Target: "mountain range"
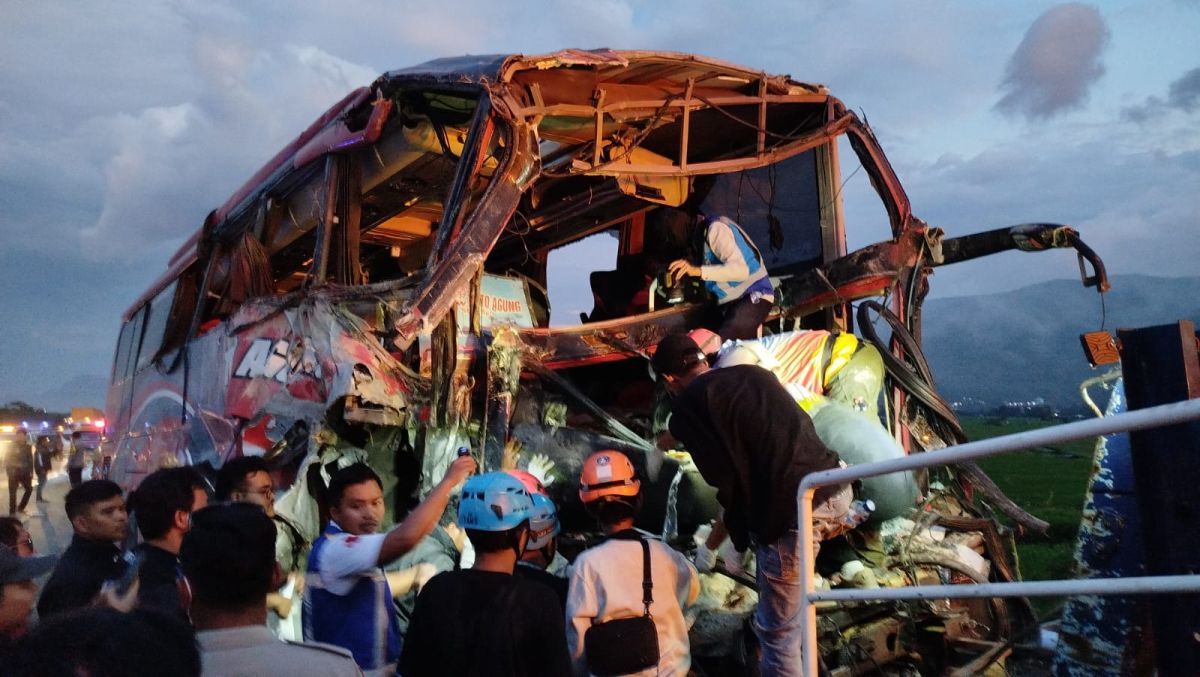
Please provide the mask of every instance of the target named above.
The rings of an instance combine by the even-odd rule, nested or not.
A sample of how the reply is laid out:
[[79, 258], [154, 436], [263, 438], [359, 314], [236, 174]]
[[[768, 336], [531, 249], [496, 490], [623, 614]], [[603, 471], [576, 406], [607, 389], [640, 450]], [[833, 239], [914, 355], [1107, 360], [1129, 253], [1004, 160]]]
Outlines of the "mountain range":
[[923, 344], [938, 390], [948, 401], [974, 398], [994, 407], [1008, 401], [1031, 401], [1041, 397], [1046, 404], [1065, 409], [1078, 409], [1083, 404], [1078, 391], [1081, 381], [1105, 372], [1109, 367], [1091, 368], [1081, 348], [1080, 334], [1103, 329], [1115, 335], [1116, 328], [1131, 329], [1190, 320], [1200, 328], [1200, 277], [1172, 278], [1122, 274], [1111, 278], [1111, 289], [1104, 296], [1074, 280], [1050, 281], [1003, 293], [964, 297], [931, 298], [925, 302], [923, 313]]

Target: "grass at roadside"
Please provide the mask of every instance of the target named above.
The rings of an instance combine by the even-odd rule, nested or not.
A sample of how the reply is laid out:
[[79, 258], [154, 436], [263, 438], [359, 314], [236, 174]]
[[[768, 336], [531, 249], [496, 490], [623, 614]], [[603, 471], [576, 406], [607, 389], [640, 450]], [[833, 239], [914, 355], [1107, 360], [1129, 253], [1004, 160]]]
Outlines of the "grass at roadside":
[[[1083, 440], [1050, 447], [1045, 447], [984, 460], [979, 464], [1008, 496], [1031, 513], [1049, 522], [1050, 527], [1046, 536], [1026, 535], [1017, 540], [1017, 548], [1021, 573], [1025, 580], [1044, 580], [1073, 577], [1073, 556], [1094, 449], [1094, 440]], [[1054, 422], [1030, 419], [1001, 419], [981, 417], [964, 417], [961, 421], [971, 441], [1049, 426]], [[1059, 604], [1057, 600], [1044, 598], [1031, 600], [1039, 614], [1049, 611]]]

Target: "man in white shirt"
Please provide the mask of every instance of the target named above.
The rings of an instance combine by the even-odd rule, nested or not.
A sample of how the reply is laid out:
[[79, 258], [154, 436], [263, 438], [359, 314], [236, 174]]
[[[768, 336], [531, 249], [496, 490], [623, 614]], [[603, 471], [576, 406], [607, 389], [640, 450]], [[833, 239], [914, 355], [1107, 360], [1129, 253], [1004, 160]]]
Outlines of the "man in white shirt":
[[[624, 618], [636, 618], [648, 612], [644, 603], [644, 552], [639, 541], [643, 537], [633, 529], [634, 519], [641, 506], [640, 483], [628, 458], [618, 451], [599, 451], [585, 461], [580, 481], [580, 497], [589, 513], [597, 518], [607, 538], [604, 542], [579, 554], [571, 568], [566, 614], [568, 648], [576, 675], [590, 675], [587, 653], [606, 648], [586, 645], [587, 632], [593, 625]], [[690, 668], [690, 645], [683, 610], [695, 603], [700, 591], [697, 573], [683, 555], [659, 541], [648, 540], [652, 599], [648, 609], [657, 633], [659, 656], [658, 663], [633, 674], [658, 675], [687, 675]], [[607, 650], [619, 652], [620, 648], [614, 647]]]
[[668, 273], [673, 281], [686, 277], [699, 277], [706, 288], [715, 298], [722, 317], [717, 332], [724, 340], [757, 338], [759, 328], [768, 315], [774, 303], [774, 290], [761, 254], [751, 238], [738, 224], [725, 217], [711, 217], [665, 206], [655, 211], [651, 217], [657, 221], [659, 231], [692, 233], [691, 257], [677, 259], [669, 264]]
[[191, 529], [184, 537], [180, 553], [181, 563], [192, 589], [191, 615], [197, 629], [197, 639], [202, 651], [203, 675], [231, 677], [279, 674], [291, 676], [318, 675], [354, 677], [362, 675], [349, 651], [336, 646], [285, 642], [277, 639], [267, 627], [267, 595], [283, 578], [275, 556], [276, 528], [259, 506], [242, 503], [209, 507], [194, 513]]

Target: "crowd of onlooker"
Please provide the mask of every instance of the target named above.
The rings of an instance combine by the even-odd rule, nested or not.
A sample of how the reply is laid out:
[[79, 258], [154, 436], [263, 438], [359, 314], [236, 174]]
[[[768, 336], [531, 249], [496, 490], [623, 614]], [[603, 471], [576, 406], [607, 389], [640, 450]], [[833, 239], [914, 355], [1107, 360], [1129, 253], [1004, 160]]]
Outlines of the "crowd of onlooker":
[[[17, 517], [0, 518], [0, 658], [8, 675], [50, 675], [473, 674], [580, 675], [635, 658], [629, 669], [686, 674], [690, 660], [683, 609], [695, 601], [700, 589], [695, 569], [679, 552], [632, 529], [641, 503], [640, 483], [628, 458], [609, 450], [589, 457], [581, 481], [580, 497], [607, 537], [603, 543], [577, 557], [569, 575], [555, 544], [559, 526], [556, 506], [537, 477], [521, 470], [479, 474], [470, 455], [454, 460], [441, 482], [392, 529], [379, 534], [384, 515], [383, 483], [371, 468], [361, 462], [335, 471], [324, 494], [330, 520], [302, 559], [292, 556], [297, 532], [274, 513], [270, 467], [259, 457], [231, 459], [219, 472], [212, 497], [201, 473], [190, 467], [166, 468], [147, 475], [128, 496], [111, 480], [88, 480], [68, 492], [64, 505], [74, 533], [69, 547], [59, 556], [37, 554], [30, 534]], [[472, 566], [419, 564], [384, 569], [446, 530], [463, 535]], [[588, 630], [625, 617], [642, 619], [649, 629], [640, 654]], [[305, 642], [282, 642], [283, 620], [299, 611]], [[301, 572], [303, 603], [293, 604], [278, 592]], [[402, 633], [395, 598], [410, 593], [416, 598]], [[141, 543], [123, 551], [133, 521]], [[453, 523], [442, 519], [454, 497], [458, 497]]]
[[[652, 358], [652, 371], [672, 398], [672, 418], [661, 448], [684, 444], [707, 482], [715, 487], [723, 511], [692, 563], [678, 551], [634, 528], [643, 500], [641, 480], [629, 458], [615, 450], [600, 450], [586, 458], [578, 482], [580, 500], [604, 537], [569, 564], [557, 550], [558, 510], [539, 478], [520, 470], [479, 473], [471, 454], [459, 455], [419, 503], [405, 509], [385, 533], [385, 484], [370, 466], [358, 462], [335, 470], [319, 493], [321, 531], [309, 544], [299, 526], [276, 512], [272, 468], [260, 457], [235, 457], [221, 465], [212, 487], [194, 467], [162, 468], [143, 478], [128, 496], [113, 482], [97, 478], [74, 485], [64, 500], [74, 539], [60, 557], [37, 556], [27, 531], [14, 519], [0, 524], [0, 665], [11, 675], [391, 675], [687, 675], [693, 668], [685, 611], [700, 595], [697, 571], [709, 570], [726, 535], [731, 543], [727, 566], [754, 547], [759, 598], [752, 620], [763, 675], [797, 674], [802, 664], [794, 630], [800, 604], [796, 492], [805, 473], [838, 467], [840, 458], [817, 438], [812, 422], [772, 373], [752, 364], [713, 369], [695, 339], [680, 334], [662, 340]], [[850, 485], [818, 490], [813, 511], [813, 548], [849, 527]], [[141, 543], [126, 550], [132, 514]], [[27, 632], [35, 599], [39, 623]], [[39, 594], [35, 580], [54, 567]]]

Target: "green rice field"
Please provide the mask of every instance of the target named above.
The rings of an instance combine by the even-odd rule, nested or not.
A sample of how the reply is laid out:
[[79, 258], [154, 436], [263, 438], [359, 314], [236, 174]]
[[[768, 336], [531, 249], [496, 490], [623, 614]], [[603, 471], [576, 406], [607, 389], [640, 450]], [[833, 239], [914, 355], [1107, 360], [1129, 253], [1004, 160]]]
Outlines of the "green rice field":
[[[1085, 440], [1049, 447], [1045, 447], [983, 460], [980, 465], [1005, 492], [1010, 498], [1036, 516], [1051, 523], [1046, 537], [1028, 534], [1018, 537], [1017, 546], [1021, 574], [1025, 580], [1043, 580], [1072, 577], [1074, 551], [1094, 449], [1094, 440]], [[975, 440], [1015, 433], [1047, 426], [1054, 422], [1030, 419], [1001, 419], [989, 417], [963, 417], [962, 423], [970, 439]], [[1058, 600], [1044, 598], [1031, 600], [1039, 614], [1050, 613], [1058, 604]]]

